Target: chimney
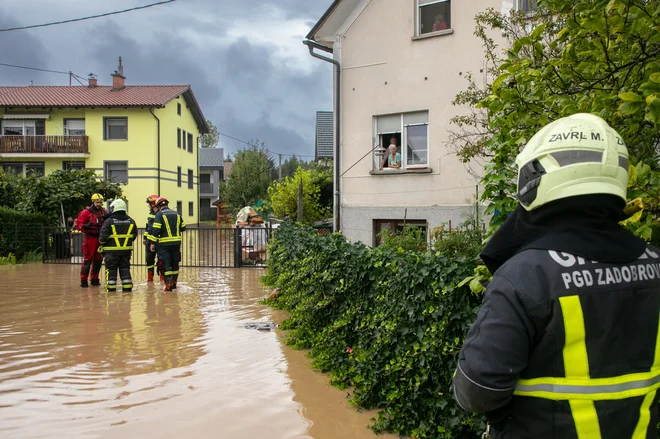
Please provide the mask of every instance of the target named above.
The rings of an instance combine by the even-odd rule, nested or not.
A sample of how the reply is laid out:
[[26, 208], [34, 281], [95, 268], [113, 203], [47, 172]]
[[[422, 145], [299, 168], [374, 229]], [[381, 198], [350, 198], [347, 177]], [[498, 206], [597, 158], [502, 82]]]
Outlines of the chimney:
[[97, 87], [98, 83], [97, 76], [92, 73], [91, 72], [88, 76], [88, 86], [89, 88], [93, 88]]
[[113, 79], [113, 84], [112, 91], [117, 91], [125, 88], [125, 79], [126, 79], [123, 75], [122, 57], [119, 57], [119, 65], [117, 70], [111, 75]]

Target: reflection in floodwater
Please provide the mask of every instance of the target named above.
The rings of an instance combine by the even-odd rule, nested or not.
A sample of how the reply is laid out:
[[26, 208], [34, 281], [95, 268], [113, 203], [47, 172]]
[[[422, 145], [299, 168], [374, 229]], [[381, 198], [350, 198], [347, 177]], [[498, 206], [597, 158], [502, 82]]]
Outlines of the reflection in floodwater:
[[267, 293], [258, 281], [264, 271], [252, 269], [183, 269], [179, 292], [162, 294], [158, 285], [146, 285], [142, 267], [134, 268], [134, 293], [105, 293], [100, 288], [79, 289], [77, 266], [29, 264], [1, 267], [0, 314], [0, 437], [53, 438], [177, 437], [192, 433], [197, 438], [372, 438], [377, 437], [365, 428], [371, 416], [348, 407], [344, 393], [329, 386], [327, 377], [312, 371], [305, 353], [282, 347], [276, 331], [259, 331], [242, 328], [246, 322], [264, 322], [283, 318], [257, 302]]

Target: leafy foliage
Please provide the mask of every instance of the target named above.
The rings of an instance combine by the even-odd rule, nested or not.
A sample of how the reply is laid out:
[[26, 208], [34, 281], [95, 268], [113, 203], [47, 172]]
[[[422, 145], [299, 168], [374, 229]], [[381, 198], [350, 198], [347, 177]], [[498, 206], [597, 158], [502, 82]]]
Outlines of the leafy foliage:
[[113, 199], [122, 196], [122, 190], [120, 185], [96, 178], [95, 171], [88, 170], [57, 170], [46, 176], [41, 177], [33, 176], [24, 177], [13, 173], [0, 171], [0, 206], [10, 207], [23, 212], [43, 214], [46, 218], [47, 225], [60, 223], [63, 208], [65, 217], [75, 217], [83, 207], [89, 205], [92, 194], [100, 193], [107, 199]]
[[390, 431], [415, 438], [475, 438], [484, 426], [482, 418], [465, 412], [452, 399], [450, 387], [457, 355], [469, 324], [474, 320], [481, 298], [470, 293], [468, 287], [459, 287], [458, 283], [470, 274], [476, 265], [474, 255], [455, 255], [451, 259], [439, 252], [408, 251], [398, 246], [383, 245], [374, 249], [349, 242], [340, 234], [319, 236], [310, 228], [285, 222], [276, 231], [270, 245], [270, 256], [265, 284], [281, 288], [278, 298], [270, 301], [273, 305], [290, 311], [290, 317], [281, 326], [288, 331], [287, 342], [293, 346], [310, 350], [314, 366], [331, 374], [332, 383], [342, 388], [352, 387], [351, 403], [356, 407], [381, 409], [372, 428], [378, 432]]
[[43, 215], [39, 213], [29, 213], [17, 211], [6, 207], [0, 207], [0, 256], [15, 255], [15, 259], [22, 260], [26, 254], [40, 252], [42, 245], [42, 228], [47, 222], [47, 218]]
[[221, 197], [232, 209], [239, 209], [245, 206], [254, 204], [260, 200], [266, 199], [269, 187], [273, 179], [274, 168], [274, 164], [268, 155], [264, 143], [252, 142], [248, 148], [236, 152], [233, 163], [232, 170], [221, 190]]
[[[652, 171], [659, 168], [657, 143], [660, 139], [660, 36], [660, 2], [617, 0], [537, 0], [540, 10], [531, 18], [522, 14], [504, 15], [491, 9], [476, 16], [477, 27], [475, 33], [483, 42], [486, 58], [485, 87], [468, 75], [469, 87], [457, 96], [454, 104], [472, 106], [471, 113], [453, 118], [454, 129], [450, 141], [459, 157], [465, 161], [487, 160], [483, 181], [483, 199], [490, 202], [488, 213], [501, 212], [494, 220], [490, 230], [491, 234], [515, 207], [514, 159], [525, 142], [544, 125], [553, 120], [579, 112], [587, 112], [601, 116], [622, 135], [635, 162], [645, 162]], [[496, 32], [504, 37], [504, 52], [490, 35]], [[646, 215], [646, 220], [657, 225], [657, 214]], [[647, 238], [650, 232], [645, 228], [643, 232]]]
[[321, 205], [321, 185], [329, 180], [331, 186], [332, 184], [331, 175], [327, 172], [314, 169], [305, 170], [301, 167], [298, 167], [293, 176], [285, 178], [282, 182], [275, 181], [268, 189], [268, 193], [273, 213], [277, 218], [285, 218], [287, 215], [293, 219], [297, 218], [298, 202], [298, 188], [301, 181], [303, 186], [303, 223], [310, 224], [315, 221], [323, 218], [329, 214], [328, 206]]
[[218, 146], [219, 140], [219, 131], [217, 127], [210, 120], [206, 120], [207, 123], [210, 129], [210, 132], [201, 136], [199, 144], [201, 148], [214, 148]]

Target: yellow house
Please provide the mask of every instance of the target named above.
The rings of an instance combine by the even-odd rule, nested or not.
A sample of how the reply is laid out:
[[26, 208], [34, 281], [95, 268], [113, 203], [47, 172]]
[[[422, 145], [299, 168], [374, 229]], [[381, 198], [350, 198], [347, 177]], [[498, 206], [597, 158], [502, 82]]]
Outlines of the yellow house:
[[3, 169], [12, 169], [19, 173], [44, 175], [59, 169], [80, 168], [94, 169], [99, 177], [121, 183], [128, 202], [129, 213], [142, 228], [148, 211], [145, 201], [146, 197], [154, 192], [170, 200], [170, 207], [178, 210], [188, 224], [197, 224], [199, 208], [198, 163], [198, 137], [210, 131], [190, 86], [126, 86], [120, 58], [119, 68], [112, 76], [113, 86], [99, 86], [97, 78], [90, 74], [89, 86], [50, 86], [0, 87], [0, 161]]

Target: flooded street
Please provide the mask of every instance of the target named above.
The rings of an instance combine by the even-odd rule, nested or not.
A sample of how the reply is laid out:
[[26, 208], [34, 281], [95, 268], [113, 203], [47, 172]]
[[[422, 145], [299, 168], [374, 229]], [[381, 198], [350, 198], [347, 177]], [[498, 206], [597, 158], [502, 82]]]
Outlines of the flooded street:
[[312, 438], [317, 439], [389, 437], [375, 435], [366, 427], [374, 413], [361, 413], [347, 405], [346, 393], [329, 386], [327, 376], [311, 370], [304, 352], [292, 350], [281, 343], [279, 331], [259, 331], [242, 327], [248, 322], [280, 321], [283, 316], [258, 303], [268, 292], [258, 281], [265, 271], [256, 269], [201, 269], [183, 268], [177, 293], [161, 293], [159, 283], [147, 286], [145, 267], [134, 267], [134, 293], [107, 293], [97, 287], [79, 288], [78, 265], [38, 265], [0, 266], [0, 437], [41, 438], [171, 438], [190, 434], [197, 438]]

